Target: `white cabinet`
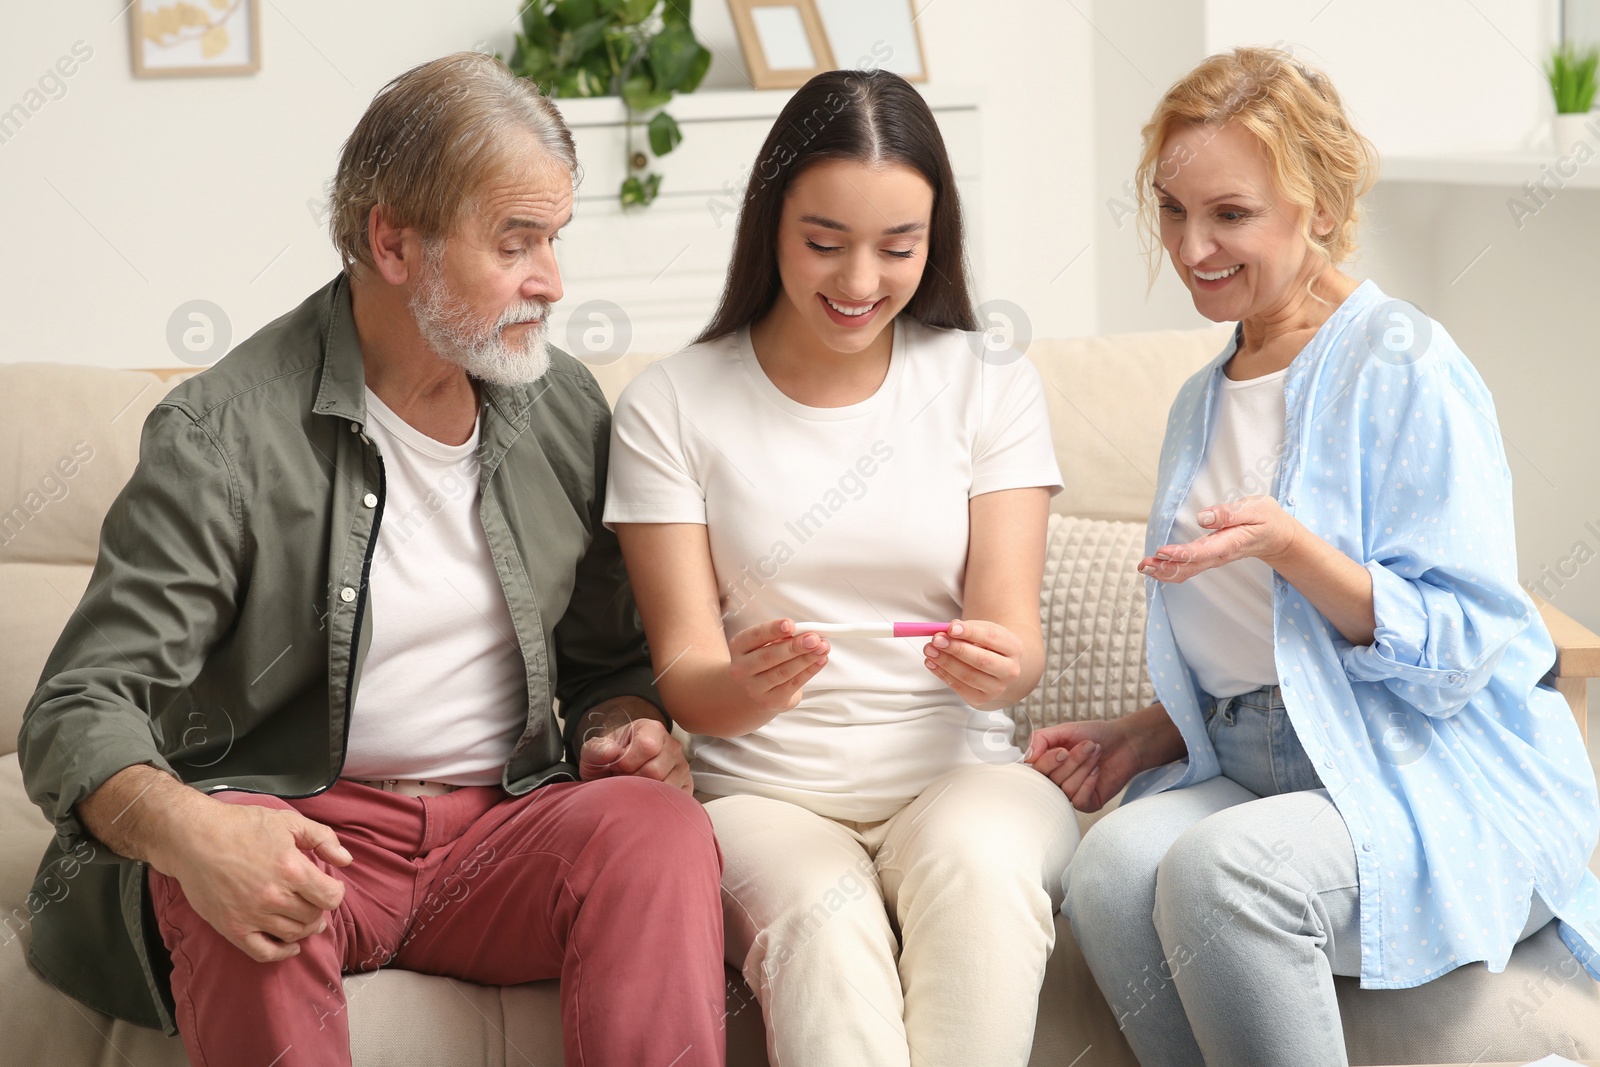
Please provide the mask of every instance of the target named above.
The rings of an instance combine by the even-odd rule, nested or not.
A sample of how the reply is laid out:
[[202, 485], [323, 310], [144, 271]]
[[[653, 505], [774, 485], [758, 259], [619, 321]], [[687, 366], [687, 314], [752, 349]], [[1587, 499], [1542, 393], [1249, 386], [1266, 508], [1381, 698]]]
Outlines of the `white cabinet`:
[[[629, 351], [668, 352], [684, 346], [711, 318], [723, 285], [745, 185], [761, 146], [791, 91], [705, 91], [678, 98], [667, 108], [683, 127], [684, 141], [673, 153], [652, 163], [663, 178], [660, 197], [649, 207], [622, 210], [617, 195], [625, 167], [624, 110], [616, 98], [557, 101], [575, 137], [582, 172], [574, 218], [557, 248], [565, 294], [552, 315], [552, 343], [577, 355], [619, 351], [624, 337]], [[971, 262], [978, 265], [978, 187], [981, 159], [978, 93], [922, 87], [946, 140], [962, 201]], [[635, 144], [643, 148], [646, 138], [642, 125], [635, 128]]]

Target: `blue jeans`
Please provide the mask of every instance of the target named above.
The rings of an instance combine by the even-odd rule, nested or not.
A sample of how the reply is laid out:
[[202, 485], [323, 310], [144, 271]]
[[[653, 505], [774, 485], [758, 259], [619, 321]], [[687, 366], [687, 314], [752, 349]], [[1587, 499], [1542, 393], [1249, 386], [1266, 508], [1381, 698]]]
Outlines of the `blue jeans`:
[[[1142, 1065], [1344, 1065], [1347, 1061], [1333, 975], [1359, 976], [1359, 889], [1353, 844], [1344, 823], [1296, 736], [1276, 686], [1212, 702], [1206, 725], [1223, 773], [1207, 782], [1141, 799], [1107, 814], [1084, 838], [1067, 872], [1064, 910], [1087, 962]], [[1542, 928], [1553, 916], [1537, 898], [1522, 938]]]

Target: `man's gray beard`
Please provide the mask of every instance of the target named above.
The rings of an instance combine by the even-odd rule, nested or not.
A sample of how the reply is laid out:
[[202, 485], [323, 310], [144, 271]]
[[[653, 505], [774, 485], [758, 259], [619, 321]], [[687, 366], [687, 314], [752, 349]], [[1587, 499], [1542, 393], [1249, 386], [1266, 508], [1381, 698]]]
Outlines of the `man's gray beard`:
[[[547, 337], [549, 305], [546, 301], [520, 301], [508, 308], [495, 324], [485, 327], [465, 300], [455, 293], [444, 279], [441, 265], [431, 257], [409, 305], [420, 334], [436, 354], [484, 382], [506, 386], [524, 385], [540, 379], [550, 367]], [[507, 343], [502, 332], [506, 326], [534, 318], [542, 319], [538, 328], [527, 330], [520, 346]]]

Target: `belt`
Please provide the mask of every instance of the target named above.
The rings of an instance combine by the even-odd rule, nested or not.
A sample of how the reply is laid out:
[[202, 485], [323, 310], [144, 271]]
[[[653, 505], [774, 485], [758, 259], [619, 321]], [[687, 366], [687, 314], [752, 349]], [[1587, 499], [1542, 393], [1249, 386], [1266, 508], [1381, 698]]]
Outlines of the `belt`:
[[373, 780], [347, 779], [373, 788], [400, 793], [412, 797], [445, 795], [462, 787], [461, 786], [433, 781], [406, 779], [391, 779]]

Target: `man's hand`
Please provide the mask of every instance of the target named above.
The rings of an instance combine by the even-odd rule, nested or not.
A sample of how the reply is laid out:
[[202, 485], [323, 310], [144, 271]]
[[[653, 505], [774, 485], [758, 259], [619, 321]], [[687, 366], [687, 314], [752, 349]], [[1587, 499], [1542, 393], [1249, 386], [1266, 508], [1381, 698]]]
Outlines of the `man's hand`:
[[239, 949], [260, 963], [285, 959], [299, 952], [294, 942], [325, 927], [325, 913], [341, 904], [345, 883], [320, 870], [304, 853], [314, 852], [333, 865], [346, 866], [353, 860], [330, 828], [290, 810], [231, 804], [203, 794], [154, 766], [141, 764], [123, 768], [77, 805], [77, 812], [88, 832], [117, 854], [148, 863], [156, 871], [176, 879], [194, 910]]
[[579, 778], [589, 780], [618, 775], [635, 775], [656, 780], [691, 793], [693, 789], [692, 778], [681, 745], [660, 720], [653, 718], [635, 718], [618, 724], [605, 724], [585, 731], [579, 755]]
[[192, 909], [235, 946], [258, 962], [276, 962], [299, 954], [298, 940], [326, 930], [329, 912], [339, 908], [346, 888], [343, 882], [319, 869], [307, 852], [341, 868], [353, 862], [332, 829], [291, 810], [229, 804], [207, 796], [204, 816], [188, 821], [181, 835], [156, 853], [163, 864], [156, 868], [178, 880]]

